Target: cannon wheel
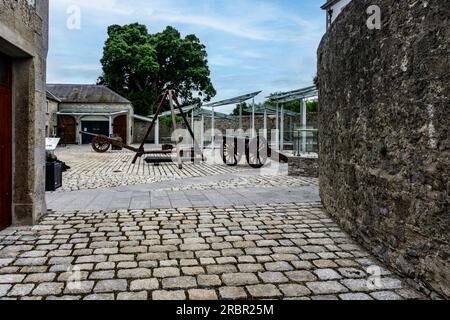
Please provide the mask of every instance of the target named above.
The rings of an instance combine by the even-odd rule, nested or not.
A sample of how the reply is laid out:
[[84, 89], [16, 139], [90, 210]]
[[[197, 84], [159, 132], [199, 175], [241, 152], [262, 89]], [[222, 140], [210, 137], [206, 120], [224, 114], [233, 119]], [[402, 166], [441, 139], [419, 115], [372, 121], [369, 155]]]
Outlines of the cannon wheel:
[[96, 137], [94, 137], [91, 144], [94, 151], [95, 151], [98, 153], [104, 153], [108, 151], [112, 144], [105, 139], [99, 136]]
[[250, 167], [257, 169], [262, 168], [266, 164], [268, 157], [268, 145], [266, 139], [258, 136], [257, 138], [251, 139], [248, 143], [246, 150], [246, 154], [247, 162]]
[[227, 139], [225, 137], [221, 148], [222, 157], [224, 164], [228, 165], [229, 166], [237, 166], [239, 162], [240, 162], [242, 158], [242, 154], [237, 151], [236, 140], [237, 139]]

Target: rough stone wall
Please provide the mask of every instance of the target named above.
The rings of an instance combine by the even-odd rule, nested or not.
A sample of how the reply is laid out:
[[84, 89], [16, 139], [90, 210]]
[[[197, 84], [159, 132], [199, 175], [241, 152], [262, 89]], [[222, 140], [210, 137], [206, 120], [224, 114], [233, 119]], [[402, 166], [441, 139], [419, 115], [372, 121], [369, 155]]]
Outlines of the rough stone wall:
[[[234, 119], [223, 119], [217, 118], [215, 121], [215, 129], [225, 133], [228, 130], [239, 130], [239, 116]], [[134, 142], [142, 141], [150, 124], [137, 120], [135, 121], [134, 136]], [[287, 139], [289, 135], [288, 132], [292, 131], [294, 127], [298, 127], [300, 123], [300, 116], [291, 118], [286, 116], [284, 125]], [[160, 138], [167, 138], [171, 136], [171, 129], [162, 123], [160, 125]], [[317, 127], [317, 113], [309, 113], [307, 119], [308, 125]], [[255, 116], [255, 123], [257, 130], [262, 130], [264, 127], [264, 117], [259, 115]], [[276, 120], [275, 116], [269, 115], [267, 121], [268, 130], [275, 130], [276, 126]], [[251, 130], [251, 116], [243, 116], [243, 126], [244, 130]], [[199, 118], [195, 118], [195, 131], [200, 138], [200, 132], [201, 122]], [[205, 132], [211, 129], [211, 119], [205, 117]], [[154, 133], [152, 133], [147, 141], [154, 142]], [[191, 123], [191, 119], [189, 116], [189, 123]]]
[[[133, 138], [135, 143], [141, 143], [150, 125], [150, 122], [146, 122], [139, 120], [135, 119], [134, 122]], [[160, 124], [160, 133], [161, 143], [165, 143], [163, 141], [165, 137], [169, 137], [171, 136], [171, 132], [169, 127], [165, 126], [164, 124]], [[147, 141], [147, 143], [154, 143], [155, 136], [154, 135], [154, 129], [153, 131], [150, 135]]]
[[297, 176], [306, 177], [319, 178], [319, 162], [318, 158], [294, 157], [288, 157], [288, 176]]
[[[318, 51], [319, 67], [318, 73], [320, 94], [320, 178], [321, 196], [325, 207], [347, 230], [376, 255], [398, 271], [436, 292], [448, 298], [450, 293], [449, 237], [450, 233], [449, 183], [450, 161], [450, 1], [426, 0], [360, 0], [348, 5], [324, 37]], [[379, 5], [382, 16], [382, 30], [368, 30], [366, 10], [371, 5]]]
[[13, 225], [25, 225], [35, 223], [46, 210], [45, 203], [45, 143], [46, 95], [45, 91], [46, 75], [46, 62], [48, 47], [48, 0], [0, 0], [0, 52], [12, 58], [13, 92], [13, 192]]
[[58, 102], [51, 100], [47, 99], [46, 104], [47, 102], [46, 122], [45, 126], [46, 124], [47, 131], [46, 133], [47, 137], [53, 136], [56, 132], [55, 127], [57, 127], [58, 123], [57, 115], [58, 109]]

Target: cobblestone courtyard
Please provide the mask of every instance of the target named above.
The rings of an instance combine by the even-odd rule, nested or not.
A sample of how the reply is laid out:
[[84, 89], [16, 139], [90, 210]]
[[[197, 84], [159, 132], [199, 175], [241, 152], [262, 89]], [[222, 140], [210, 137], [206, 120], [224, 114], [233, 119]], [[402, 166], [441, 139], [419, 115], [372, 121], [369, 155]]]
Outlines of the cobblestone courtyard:
[[[173, 166], [149, 167], [143, 179], [162, 179], [157, 182], [150, 180], [127, 180], [109, 183], [107, 178], [92, 186], [85, 178], [96, 172], [110, 174], [118, 168], [128, 168], [130, 155], [123, 153], [105, 154], [103, 158], [85, 151], [76, 157], [69, 152], [60, 158], [73, 168], [63, 179], [80, 191], [63, 191], [46, 195], [49, 208], [53, 210], [34, 228], [10, 228], [0, 233], [0, 299], [264, 299], [339, 299], [344, 300], [377, 299], [422, 299], [421, 295], [386, 269], [363, 249], [356, 245], [321, 208], [318, 196], [317, 179], [269, 176], [240, 167], [194, 165], [189, 169], [165, 177], [160, 170], [174, 170]], [[160, 175], [154, 177], [150, 170], [158, 170]], [[97, 210], [81, 210], [76, 208], [94, 208], [97, 203]], [[90, 165], [91, 156], [95, 157], [96, 165]]]
[[186, 162], [182, 171], [175, 164], [163, 164], [160, 166], [155, 166], [145, 163], [144, 158], [139, 158], [136, 165], [131, 164], [134, 154], [128, 151], [114, 151], [103, 154], [95, 153], [90, 146], [70, 146], [66, 148], [61, 148], [57, 150], [56, 155], [70, 166], [71, 170], [63, 174], [63, 187], [56, 192], [62, 192], [89, 189], [118, 187], [122, 186], [153, 183], [163, 181], [227, 174], [248, 170], [245, 166], [229, 167], [225, 165], [214, 165], [207, 163], [191, 164], [193, 163]]
[[352, 242], [321, 209], [319, 204], [292, 203], [283, 205], [241, 206], [226, 208], [162, 210], [51, 214], [30, 231], [29, 230], [1, 232], [0, 271], [0, 296], [8, 298], [35, 299], [247, 299], [283, 298], [304, 299], [391, 299], [420, 298], [418, 294], [381, 266], [381, 286], [372, 288], [368, 284], [368, 267], [379, 266], [366, 252]]

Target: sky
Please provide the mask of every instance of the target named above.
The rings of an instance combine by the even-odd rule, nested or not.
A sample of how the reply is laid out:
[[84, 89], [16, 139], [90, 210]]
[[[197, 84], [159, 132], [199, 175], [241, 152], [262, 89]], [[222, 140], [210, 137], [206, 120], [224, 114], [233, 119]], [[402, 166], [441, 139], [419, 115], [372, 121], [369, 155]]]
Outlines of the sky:
[[[48, 83], [71, 83], [94, 84], [102, 72], [100, 61], [107, 34], [107, 26], [114, 24], [125, 24], [137, 22], [147, 25], [150, 33], [160, 32], [168, 25], [175, 27], [182, 35], [193, 34], [197, 35], [206, 47], [212, 81], [217, 91], [216, 101], [262, 90], [256, 101], [260, 102], [271, 93], [293, 90], [311, 85], [316, 72], [316, 52], [321, 39], [325, 32], [325, 18], [320, 6], [326, 1], [322, 0], [50, 0], [50, 45], [48, 61]], [[219, 111], [228, 112], [230, 107], [225, 107]]]

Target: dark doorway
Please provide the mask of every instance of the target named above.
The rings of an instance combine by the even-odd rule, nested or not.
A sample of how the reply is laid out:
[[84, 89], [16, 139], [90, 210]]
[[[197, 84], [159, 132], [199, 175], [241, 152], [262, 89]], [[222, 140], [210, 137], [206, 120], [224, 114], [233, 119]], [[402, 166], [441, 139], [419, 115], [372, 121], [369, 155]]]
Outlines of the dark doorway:
[[127, 142], [127, 117], [126, 115], [122, 115], [115, 118], [113, 126], [113, 133], [121, 137], [124, 144], [128, 143]]
[[76, 121], [74, 117], [70, 116], [59, 116], [58, 119], [58, 124], [59, 132], [61, 140], [61, 143], [66, 145], [69, 144], [76, 144]]
[[[83, 132], [87, 132], [98, 135], [102, 135], [109, 136], [109, 122], [103, 121], [83, 121], [82, 124], [82, 128]], [[91, 136], [86, 135], [82, 135], [82, 144], [90, 144], [92, 141], [93, 137]]]
[[0, 175], [1, 179], [0, 188], [0, 230], [10, 226], [12, 222], [12, 110], [11, 87], [12, 79], [11, 66], [11, 62], [7, 57], [0, 55]]

